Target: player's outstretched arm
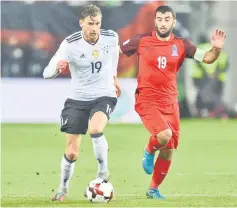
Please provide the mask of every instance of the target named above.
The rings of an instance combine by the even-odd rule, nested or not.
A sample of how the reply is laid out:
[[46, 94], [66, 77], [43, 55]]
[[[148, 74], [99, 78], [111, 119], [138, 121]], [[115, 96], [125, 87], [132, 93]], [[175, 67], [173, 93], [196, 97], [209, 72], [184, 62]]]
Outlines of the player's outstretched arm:
[[49, 79], [54, 78], [64, 71], [67, 68], [69, 64], [69, 57], [66, 43], [64, 42], [63, 41], [58, 50], [55, 54], [51, 59], [47, 67], [44, 69], [43, 76], [45, 79]]
[[222, 48], [223, 48], [226, 37], [226, 33], [223, 31], [218, 29], [217, 28], [213, 34], [212, 33], [211, 39], [211, 43], [213, 46], [213, 48], [209, 51], [206, 52], [203, 59], [203, 62], [209, 64], [214, 63], [218, 58], [220, 54]]
[[121, 48], [119, 44], [119, 54], [123, 54], [123, 50], [122, 52]]
[[116, 89], [116, 93], [117, 97], [120, 97], [121, 93], [121, 89], [117, 76], [114, 76], [114, 84]]
[[147, 35], [148, 34], [141, 34], [139, 35], [137, 34], [133, 36], [132, 37], [121, 44], [119, 46], [119, 53], [121, 54], [125, 54], [126, 56], [130, 56], [136, 53], [137, 53], [138, 47], [139, 47], [139, 43], [141, 38]]
[[120, 49], [119, 45], [119, 41], [117, 33], [115, 33], [116, 37], [117, 37], [116, 40], [115, 46], [117, 46], [112, 49], [112, 64], [113, 72], [114, 84], [116, 89], [116, 93], [117, 97], [120, 97], [121, 93], [121, 89], [117, 76], [117, 72], [119, 57]]

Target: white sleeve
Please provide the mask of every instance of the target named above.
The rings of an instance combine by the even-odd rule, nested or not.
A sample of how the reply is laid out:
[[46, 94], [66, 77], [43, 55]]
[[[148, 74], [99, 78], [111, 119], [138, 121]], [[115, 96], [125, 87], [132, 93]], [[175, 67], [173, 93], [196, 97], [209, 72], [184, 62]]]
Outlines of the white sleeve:
[[202, 49], [198, 48], [197, 47], [195, 54], [194, 55], [194, 59], [198, 61], [203, 62], [203, 61], [206, 51]]
[[116, 37], [116, 40], [115, 47], [113, 47], [112, 54], [112, 64], [113, 72], [113, 76], [117, 76], [117, 71], [119, 56], [119, 48], [118, 37], [117, 33], [115, 33]]
[[47, 67], [44, 69], [43, 76], [45, 79], [52, 78], [56, 77], [56, 76], [60, 73], [56, 72], [56, 65], [59, 61], [64, 60], [70, 62], [70, 59], [68, 47], [68, 43], [64, 40], [61, 44], [59, 48], [55, 54], [51, 59]]

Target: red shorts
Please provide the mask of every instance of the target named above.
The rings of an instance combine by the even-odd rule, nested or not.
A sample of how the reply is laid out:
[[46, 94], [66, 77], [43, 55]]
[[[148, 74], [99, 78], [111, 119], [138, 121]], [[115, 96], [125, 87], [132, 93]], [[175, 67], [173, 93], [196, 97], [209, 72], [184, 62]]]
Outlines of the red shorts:
[[180, 128], [179, 106], [178, 103], [173, 104], [169, 105], [158, 105], [148, 101], [146, 102], [140, 102], [136, 101], [135, 108], [136, 111], [139, 115], [144, 125], [147, 129], [152, 135], [156, 135], [160, 132], [166, 129], [171, 129], [172, 133], [172, 137], [168, 144], [166, 146], [167, 148], [172, 149], [177, 148], [178, 144]]

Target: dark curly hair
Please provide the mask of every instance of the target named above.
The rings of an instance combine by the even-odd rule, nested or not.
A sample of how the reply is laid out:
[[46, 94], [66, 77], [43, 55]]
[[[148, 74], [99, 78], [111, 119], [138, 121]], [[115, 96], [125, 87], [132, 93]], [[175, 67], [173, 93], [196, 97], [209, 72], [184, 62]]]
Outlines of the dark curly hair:
[[167, 12], [170, 12], [175, 20], [176, 18], [176, 14], [174, 10], [173, 11], [172, 7], [165, 5], [161, 5], [163, 6], [159, 6], [156, 10], [155, 15], [155, 17], [157, 12], [161, 12], [163, 14]]

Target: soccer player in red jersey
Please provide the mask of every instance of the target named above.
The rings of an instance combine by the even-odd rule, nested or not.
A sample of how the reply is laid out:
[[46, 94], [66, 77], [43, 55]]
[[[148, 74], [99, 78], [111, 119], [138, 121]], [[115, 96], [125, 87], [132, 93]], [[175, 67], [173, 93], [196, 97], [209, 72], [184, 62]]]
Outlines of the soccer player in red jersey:
[[[196, 47], [193, 43], [186, 39], [175, 36], [172, 32], [176, 22], [176, 15], [173, 9], [168, 6], [164, 5], [158, 7], [155, 13], [155, 22], [156, 30], [149, 34], [135, 35], [120, 45], [120, 52], [129, 56], [137, 52], [139, 68], [137, 80], [138, 84], [135, 95], [136, 102], [135, 109], [139, 115], [144, 125], [151, 134], [149, 141], [144, 150], [143, 165], [144, 171], [148, 174], [153, 174], [149, 188], [146, 194], [148, 198], [164, 198], [159, 191], [159, 187], [166, 176], [170, 167], [172, 158], [173, 151], [177, 148], [179, 139], [180, 126], [177, 84], [177, 73], [185, 58], [191, 58], [209, 64], [213, 63], [217, 59], [224, 44], [226, 35], [223, 31], [216, 29], [211, 38], [212, 49], [208, 51], [204, 51]], [[154, 165], [154, 154], [159, 149], [159, 154]]]

